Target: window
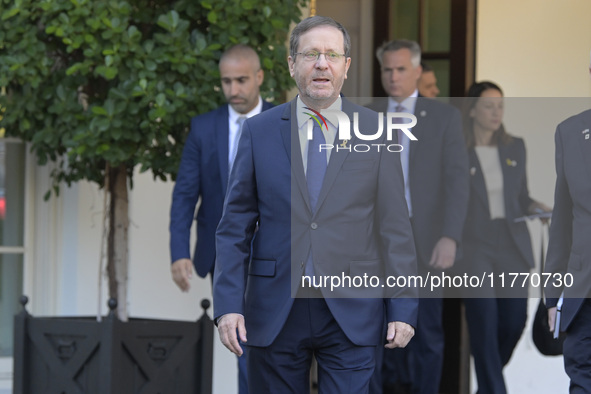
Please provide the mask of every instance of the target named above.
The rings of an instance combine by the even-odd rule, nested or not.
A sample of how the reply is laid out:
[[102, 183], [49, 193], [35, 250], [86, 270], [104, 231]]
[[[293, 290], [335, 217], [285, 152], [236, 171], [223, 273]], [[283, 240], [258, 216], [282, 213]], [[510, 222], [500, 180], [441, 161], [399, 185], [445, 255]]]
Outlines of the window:
[[[433, 68], [437, 79], [441, 97], [463, 97], [468, 86], [473, 82], [474, 66], [474, 44], [476, 5], [476, 0], [374, 0], [374, 47], [376, 48], [384, 42], [394, 39], [410, 39], [418, 42], [422, 50], [422, 59]], [[379, 66], [376, 60], [374, 71], [373, 91], [375, 96], [385, 96], [381, 84]]]
[[23, 292], [24, 250], [25, 172], [25, 144], [18, 140], [4, 138], [0, 138], [0, 357], [12, 357], [13, 351], [13, 316], [20, 311], [19, 299]]

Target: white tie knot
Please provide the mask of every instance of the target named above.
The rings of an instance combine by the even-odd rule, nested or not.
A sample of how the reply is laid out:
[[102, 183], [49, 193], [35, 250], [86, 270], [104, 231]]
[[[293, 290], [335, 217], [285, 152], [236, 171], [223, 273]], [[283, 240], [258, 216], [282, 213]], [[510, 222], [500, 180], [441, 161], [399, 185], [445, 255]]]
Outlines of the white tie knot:
[[248, 118], [244, 115], [242, 115], [238, 117], [236, 121], [240, 129], [242, 128], [244, 121]]

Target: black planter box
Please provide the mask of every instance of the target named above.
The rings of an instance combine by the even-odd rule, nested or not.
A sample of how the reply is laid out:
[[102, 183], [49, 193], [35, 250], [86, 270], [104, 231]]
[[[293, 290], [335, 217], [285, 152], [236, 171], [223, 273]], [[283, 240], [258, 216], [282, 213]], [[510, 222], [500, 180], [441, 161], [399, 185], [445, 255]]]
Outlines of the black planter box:
[[213, 322], [205, 312], [210, 305], [209, 300], [203, 300], [201, 304], [204, 310], [202, 317], [196, 322], [174, 321], [143, 319], [131, 319], [127, 322], [120, 322], [114, 312], [116, 305], [115, 299], [108, 302], [112, 312], [99, 323], [92, 317], [60, 318], [41, 318], [31, 316], [24, 307], [28, 300], [23, 296], [23, 311], [14, 318], [14, 367], [13, 394], [20, 394], [182, 394], [197, 393], [210, 394], [212, 390]]

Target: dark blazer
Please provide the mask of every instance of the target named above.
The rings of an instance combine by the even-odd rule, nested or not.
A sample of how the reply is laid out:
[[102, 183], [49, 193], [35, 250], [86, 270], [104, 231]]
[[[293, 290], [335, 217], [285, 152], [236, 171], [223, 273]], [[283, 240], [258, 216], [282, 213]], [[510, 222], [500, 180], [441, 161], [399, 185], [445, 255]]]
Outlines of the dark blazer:
[[[410, 141], [409, 164], [409, 183], [412, 207], [414, 236], [417, 246], [417, 253], [425, 266], [429, 261], [436, 242], [443, 236], [452, 237], [460, 246], [468, 198], [468, 160], [462, 130], [461, 115], [456, 108], [433, 99], [418, 97], [415, 107], [416, 125], [411, 131], [419, 141]], [[373, 102], [369, 108], [382, 113], [387, 112], [388, 98]]]
[[[228, 154], [229, 133], [228, 118], [229, 114], [228, 105], [224, 104], [213, 111], [191, 118], [190, 132], [186, 140], [172, 197], [170, 216], [170, 250], [172, 263], [181, 258], [190, 258], [190, 230], [194, 220], [197, 220], [197, 241], [194, 252], [193, 263], [199, 276], [204, 277], [213, 270], [215, 258], [215, 231], [221, 217], [228, 179]], [[201, 204], [195, 218], [195, 207], [200, 196]], [[263, 101], [263, 111], [274, 106]]]
[[[347, 275], [416, 275], [416, 259], [412, 234], [404, 199], [402, 173], [398, 155], [384, 150], [359, 153], [344, 150], [332, 151], [315, 213], [311, 212], [298, 137], [295, 100], [270, 110], [245, 122], [239, 150], [231, 176], [223, 215], [216, 234], [217, 257], [214, 278], [214, 314], [216, 318], [227, 313], [244, 314], [249, 346], [269, 346], [282, 328], [292, 307], [295, 290], [300, 284], [308, 254], [312, 249], [315, 275], [335, 274], [333, 269]], [[337, 322], [349, 339], [357, 345], [372, 346], [382, 343], [382, 317], [386, 310], [388, 321], [403, 321], [415, 326], [417, 310], [416, 289], [392, 288], [391, 298], [333, 298], [329, 289], [321, 288], [328, 306]], [[343, 110], [353, 120], [353, 112], [358, 112], [362, 119], [371, 117], [372, 123], [368, 130], [377, 130], [378, 116], [373, 111], [354, 105], [343, 98]], [[258, 221], [258, 231], [252, 246], [252, 261], [250, 262], [251, 241]], [[243, 266], [248, 266], [248, 276], [245, 284]], [[354, 136], [348, 143], [354, 145], [360, 141]]]
[[[528, 208], [533, 201], [529, 195], [526, 174], [526, 154], [524, 142], [521, 138], [514, 137], [510, 144], [499, 144], [498, 149], [503, 176], [503, 184], [505, 211], [505, 217], [512, 237], [516, 244], [525, 263], [530, 267], [534, 267], [534, 263], [530, 236], [526, 223], [522, 221], [515, 223], [514, 219], [528, 214]], [[491, 220], [487, 193], [484, 176], [478, 159], [474, 149], [469, 149], [470, 171], [470, 190], [471, 196], [464, 231], [464, 241], [466, 247], [475, 242], [482, 242], [486, 243], [491, 239], [488, 231], [489, 227], [484, 224]]]
[[555, 136], [556, 150], [556, 171], [557, 175], [554, 204], [545, 272], [556, 273], [563, 277], [565, 273], [571, 273], [574, 279], [571, 287], [547, 285], [545, 291], [547, 299], [545, 304], [549, 307], [555, 306], [564, 287], [564, 301], [562, 309], [561, 330], [566, 331], [579, 310], [585, 298], [589, 296], [591, 287], [591, 137], [585, 138], [591, 130], [591, 110], [588, 110], [566, 120], [558, 125]]

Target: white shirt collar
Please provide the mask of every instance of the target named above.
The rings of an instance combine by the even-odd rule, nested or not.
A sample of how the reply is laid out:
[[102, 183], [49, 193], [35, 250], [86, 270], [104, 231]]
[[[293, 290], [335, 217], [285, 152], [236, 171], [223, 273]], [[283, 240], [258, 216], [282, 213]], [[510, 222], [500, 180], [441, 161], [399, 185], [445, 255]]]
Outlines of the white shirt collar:
[[388, 106], [389, 112], [395, 112], [395, 108], [399, 105], [402, 105], [405, 109], [406, 112], [410, 113], [414, 113], [417, 99], [418, 97], [418, 89], [414, 89], [416, 90], [408, 97], [399, 103], [391, 97], [389, 97], [388, 102]]
[[257, 105], [250, 111], [249, 112], [245, 114], [241, 114], [234, 110], [234, 108], [229, 104], [228, 103], [229, 116], [229, 120], [231, 123], [235, 123], [240, 116], [245, 116], [249, 118], [260, 113], [262, 111], [262, 107], [263, 103], [262, 98], [259, 96]]

